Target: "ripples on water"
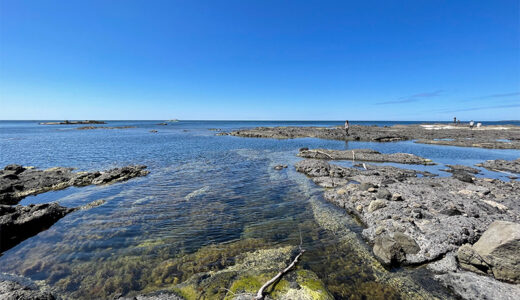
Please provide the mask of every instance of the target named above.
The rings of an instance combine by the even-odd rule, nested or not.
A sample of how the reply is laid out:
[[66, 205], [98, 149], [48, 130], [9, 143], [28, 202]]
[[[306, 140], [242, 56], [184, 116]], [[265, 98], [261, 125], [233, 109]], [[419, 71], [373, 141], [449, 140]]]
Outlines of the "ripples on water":
[[[295, 155], [300, 147], [341, 149], [370, 148], [383, 152], [407, 152], [429, 158], [440, 164], [436, 166], [407, 166], [447, 176], [441, 169], [447, 164], [471, 165], [489, 159], [516, 159], [520, 151], [449, 147], [415, 144], [411, 142], [381, 143], [331, 141], [312, 139], [276, 140], [216, 136], [210, 128], [234, 129], [246, 127], [288, 125], [340, 125], [338, 122], [293, 123], [273, 122], [187, 122], [171, 123], [167, 126], [156, 126], [157, 121], [117, 121], [104, 126], [136, 126], [136, 128], [117, 130], [75, 130], [73, 126], [41, 126], [34, 122], [0, 122], [0, 165], [15, 163], [43, 168], [58, 166], [76, 167], [81, 170], [98, 170], [131, 164], [146, 164], [149, 168], [151, 175], [119, 184], [68, 189], [26, 198], [20, 204], [56, 201], [67, 207], [79, 206], [98, 199], [108, 200], [102, 206], [69, 214], [49, 229], [9, 250], [0, 257], [0, 271], [26, 276], [34, 280], [43, 280], [58, 292], [70, 298], [105, 298], [120, 293], [157, 290], [186, 280], [195, 273], [220, 269], [233, 263], [235, 255], [267, 247], [299, 244], [301, 231], [306, 252], [301, 267], [315, 271], [336, 298], [399, 298], [399, 285], [394, 284], [393, 275], [380, 267], [369, 254], [366, 246], [358, 237], [362, 228], [340, 210], [322, 200], [322, 191], [292, 167], [299, 159]], [[447, 296], [423, 274], [425, 270], [404, 270], [398, 276], [419, 281], [436, 295]], [[276, 164], [287, 164], [290, 168], [280, 171], [272, 170]], [[499, 177], [505, 174], [483, 171], [486, 176]], [[404, 283], [409, 288], [414, 290], [414, 283]], [[157, 134], [149, 133], [151, 129], [159, 130]], [[348, 161], [339, 164], [350, 165]]]

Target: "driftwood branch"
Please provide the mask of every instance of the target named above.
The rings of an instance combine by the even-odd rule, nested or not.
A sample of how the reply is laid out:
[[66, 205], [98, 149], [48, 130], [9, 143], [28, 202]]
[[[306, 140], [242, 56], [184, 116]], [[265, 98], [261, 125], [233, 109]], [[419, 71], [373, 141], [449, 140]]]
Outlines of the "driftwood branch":
[[260, 300], [264, 299], [264, 290], [277, 281], [285, 274], [291, 270], [298, 262], [300, 257], [302, 256], [305, 251], [306, 250], [300, 249], [299, 253], [288, 267], [281, 271], [275, 276], [263, 285], [258, 291], [256, 296], [253, 300]]
[[315, 153], [315, 157], [314, 155], [315, 158], [317, 154], [321, 154], [326, 156], [330, 158], [330, 159], [334, 159], [333, 158], [330, 154], [317, 150], [306, 150], [309, 152]]

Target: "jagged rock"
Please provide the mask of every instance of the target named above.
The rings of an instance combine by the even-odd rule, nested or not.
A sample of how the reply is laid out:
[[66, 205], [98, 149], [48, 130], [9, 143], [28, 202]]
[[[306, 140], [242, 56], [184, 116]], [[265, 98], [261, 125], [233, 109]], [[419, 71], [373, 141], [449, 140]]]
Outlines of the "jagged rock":
[[495, 171], [502, 171], [514, 173], [520, 173], [520, 158], [518, 158], [518, 159], [510, 161], [506, 160], [489, 160], [483, 163], [477, 164], [477, 166], [483, 167], [490, 170]]
[[44, 170], [32, 168], [27, 168], [17, 165], [9, 165], [0, 171], [0, 204], [15, 204], [26, 196], [34, 195], [52, 190], [58, 190], [73, 186], [84, 186], [94, 184], [108, 184], [127, 180], [135, 177], [148, 175], [149, 171], [145, 170], [146, 166], [138, 165], [112, 169], [102, 172], [73, 172], [72, 168], [57, 167]]
[[454, 171], [452, 176], [457, 179], [463, 182], [472, 183], [473, 183], [473, 177], [469, 174], [464, 171], [456, 170], [458, 171]]
[[489, 274], [500, 280], [516, 283], [520, 283], [520, 224], [503, 221], [495, 221], [489, 227], [478, 241], [472, 246], [466, 244], [459, 248], [457, 255], [460, 263], [462, 267], [476, 272]]
[[399, 264], [403, 263], [406, 259], [406, 254], [413, 254], [417, 253], [420, 249], [416, 242], [411, 238], [401, 233], [397, 232], [392, 235], [386, 234], [379, 236], [375, 239], [375, 243], [373, 249], [374, 255], [381, 260], [384, 264], [388, 265]]
[[41, 291], [35, 287], [26, 286], [14, 281], [4, 280], [0, 280], [0, 299], [7, 300], [52, 300], [56, 299], [52, 293], [44, 291]]
[[0, 252], [3, 252], [29, 237], [30, 237], [48, 228], [63, 217], [75, 209], [63, 207], [56, 203], [45, 204], [35, 204], [27, 206], [20, 206], [0, 205]]
[[470, 272], [448, 272], [450, 273], [435, 276], [442, 284], [463, 299], [472, 300], [517, 300], [520, 293], [520, 286], [506, 283], [495, 280], [492, 278], [475, 274]]

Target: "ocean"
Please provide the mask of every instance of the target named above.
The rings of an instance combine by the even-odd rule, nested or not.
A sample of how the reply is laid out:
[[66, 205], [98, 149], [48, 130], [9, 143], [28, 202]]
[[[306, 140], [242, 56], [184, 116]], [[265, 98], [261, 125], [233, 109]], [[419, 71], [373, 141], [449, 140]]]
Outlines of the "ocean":
[[[133, 164], [145, 164], [151, 173], [147, 176], [112, 185], [73, 188], [27, 197], [20, 204], [56, 202], [68, 207], [75, 207], [100, 199], [107, 200], [102, 206], [69, 214], [48, 229], [5, 252], [0, 258], [0, 272], [24, 276], [37, 282], [41, 281], [65, 297], [72, 299], [104, 299], [170, 288], [205, 272], [222, 270], [231, 265], [240, 254], [262, 248], [302, 244], [307, 251], [302, 258], [300, 268], [314, 272], [337, 299], [398, 297], [400, 292], [380, 278], [381, 271], [366, 254], [370, 250], [361, 237], [362, 226], [342, 210], [325, 201], [322, 196], [323, 190], [293, 168], [294, 164], [301, 159], [296, 156], [300, 147], [339, 149], [370, 148], [384, 153], [405, 152], [432, 159], [438, 165], [430, 166], [391, 165], [428, 171], [444, 176], [451, 175], [443, 171], [445, 164], [473, 165], [491, 159], [515, 159], [520, 157], [520, 151], [469, 148], [416, 144], [411, 141], [389, 143], [349, 142], [305, 138], [282, 140], [217, 136], [216, 132], [261, 126], [342, 126], [342, 121], [182, 121], [159, 125], [162, 121], [107, 121], [106, 125], [92, 126], [134, 126], [126, 129], [77, 130], [81, 125], [38, 125], [39, 121], [0, 121], [0, 167], [13, 163], [40, 168], [60, 166], [76, 168], [80, 171], [101, 170]], [[411, 278], [434, 295], [448, 297], [449, 293], [432, 280], [425, 269], [416, 268], [387, 271]], [[377, 122], [351, 122], [351, 124], [384, 126], [396, 124], [415, 124], [424, 122]], [[483, 170], [480, 176], [505, 178], [506, 174]], [[209, 292], [208, 298], [221, 298], [223, 291]], [[277, 164], [289, 165], [280, 171], [272, 169]], [[486, 124], [502, 124], [498, 122], [482, 122]], [[350, 165], [348, 160], [337, 164]]]

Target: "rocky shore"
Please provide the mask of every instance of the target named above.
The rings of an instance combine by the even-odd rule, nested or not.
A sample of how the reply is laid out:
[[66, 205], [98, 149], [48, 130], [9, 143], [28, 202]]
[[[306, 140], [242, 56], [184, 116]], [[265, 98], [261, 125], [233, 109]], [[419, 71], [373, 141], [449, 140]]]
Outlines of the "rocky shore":
[[38, 204], [26, 206], [14, 205], [27, 196], [54, 190], [60, 190], [72, 186], [80, 186], [109, 184], [147, 175], [149, 171], [145, 170], [146, 166], [129, 166], [109, 170], [102, 172], [73, 172], [71, 168], [59, 167], [43, 170], [17, 165], [7, 165], [0, 173], [0, 253], [9, 249], [26, 239], [48, 228], [69, 213], [79, 209], [84, 209], [103, 204], [99, 201], [95, 201], [83, 207], [75, 208], [67, 208], [55, 203]]
[[[372, 245], [374, 255], [387, 266], [426, 265], [437, 274], [437, 279], [464, 299], [475, 299], [474, 295], [489, 295], [496, 299], [514, 299], [520, 290], [520, 219], [520, 183], [516, 181], [506, 182], [495, 179], [473, 177], [476, 169], [463, 166], [449, 166], [454, 176], [440, 178], [421, 172], [386, 166], [367, 165], [350, 167], [337, 166], [322, 159], [306, 159], [295, 164], [297, 171], [306, 174], [316, 183], [326, 188], [324, 195], [327, 200], [341, 207], [354, 216], [366, 227], [361, 234]], [[323, 155], [319, 158], [340, 159], [344, 156], [331, 150], [319, 150], [331, 156]], [[298, 156], [312, 157], [316, 154], [303, 149]], [[508, 165], [513, 162], [492, 161], [488, 165]]]
[[506, 172], [515, 173], [520, 173], [520, 158], [513, 161], [501, 160], [490, 160], [477, 165], [483, 167], [492, 171]]
[[149, 171], [145, 170], [146, 166], [139, 165], [122, 167], [100, 172], [73, 172], [73, 168], [58, 167], [42, 170], [30, 167], [25, 167], [18, 165], [9, 165], [0, 171], [0, 204], [7, 204], [11, 205], [17, 203], [26, 196], [33, 195], [53, 190], [60, 190], [72, 186], [81, 186], [107, 184], [123, 181], [136, 177], [148, 175]]
[[86, 120], [82, 121], [72, 121], [54, 122], [44, 122], [38, 123], [41, 125], [72, 125], [91, 124], [106, 124], [106, 122], [102, 121], [89, 120]]
[[497, 126], [493, 125], [470, 129], [469, 126], [462, 125], [432, 124], [425, 124], [421, 125], [399, 125], [379, 127], [373, 126], [350, 125], [350, 135], [346, 136], [343, 128], [339, 127], [260, 127], [249, 129], [238, 130], [227, 133], [223, 132], [218, 133], [218, 135], [228, 135], [244, 137], [286, 139], [309, 137], [336, 140], [357, 141], [388, 142], [412, 140], [418, 143], [433, 144], [467, 147], [474, 147], [498, 149], [520, 149], [520, 127], [512, 125]]

